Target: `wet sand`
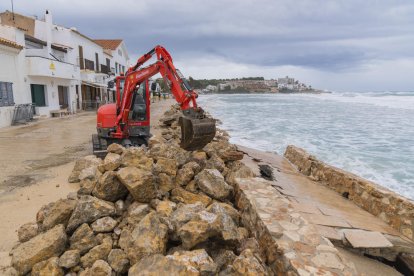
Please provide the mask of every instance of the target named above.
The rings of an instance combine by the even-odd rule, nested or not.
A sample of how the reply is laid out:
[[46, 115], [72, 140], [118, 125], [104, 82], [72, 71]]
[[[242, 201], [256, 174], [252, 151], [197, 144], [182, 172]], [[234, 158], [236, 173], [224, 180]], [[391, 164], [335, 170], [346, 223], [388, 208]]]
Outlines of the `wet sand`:
[[[46, 119], [23, 126], [5, 128], [0, 131], [0, 139], [4, 142], [0, 144], [0, 194], [0, 216], [2, 220], [0, 227], [0, 273], [2, 267], [8, 266], [10, 262], [8, 253], [17, 242], [17, 230], [23, 223], [34, 222], [37, 211], [44, 205], [62, 198], [66, 198], [68, 193], [77, 191], [79, 187], [77, 183], [68, 183], [67, 179], [77, 158], [92, 154], [91, 136], [96, 130], [95, 122], [96, 118], [95, 112], [85, 112], [78, 115], [72, 116], [66, 118]], [[160, 117], [175, 101], [171, 99], [152, 103], [151, 113], [152, 135], [160, 135], [157, 124]]]

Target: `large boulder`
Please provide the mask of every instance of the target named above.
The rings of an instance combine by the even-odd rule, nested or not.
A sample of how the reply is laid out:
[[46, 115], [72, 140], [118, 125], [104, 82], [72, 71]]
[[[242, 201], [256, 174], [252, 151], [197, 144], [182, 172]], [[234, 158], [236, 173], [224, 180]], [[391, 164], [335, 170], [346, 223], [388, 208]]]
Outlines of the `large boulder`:
[[159, 157], [157, 160], [157, 161], [153, 168], [154, 173], [157, 174], [164, 173], [171, 176], [176, 176], [177, 168], [177, 163], [175, 159], [174, 159]]
[[259, 276], [263, 275], [263, 276], [267, 275], [266, 270], [250, 249], [248, 249], [244, 251], [234, 260], [233, 264], [233, 268], [235, 272], [236, 275]]
[[187, 204], [192, 204], [197, 202], [201, 202], [205, 208], [207, 206], [211, 203], [212, 199], [206, 195], [193, 193], [185, 190], [182, 188], [176, 188], [171, 191], [171, 200], [178, 203], [181, 202]]
[[235, 162], [230, 162], [228, 163], [229, 171], [226, 176], [226, 181], [232, 185], [234, 185], [236, 181], [234, 180], [237, 178], [250, 178], [255, 177], [254, 172], [248, 167], [243, 163], [239, 161], [233, 161]]
[[156, 197], [157, 193], [152, 174], [150, 171], [141, 169], [134, 167], [126, 167], [119, 170], [117, 174], [118, 179], [124, 184], [134, 198], [136, 200], [140, 202], [149, 202]]
[[76, 230], [72, 235], [69, 240], [70, 242], [70, 249], [79, 251], [81, 255], [85, 254], [87, 252], [92, 248], [98, 245], [98, 241], [94, 233], [90, 227], [87, 223], [84, 223], [76, 229]]
[[112, 274], [112, 270], [108, 263], [103, 260], [96, 260], [92, 266], [90, 270], [90, 275], [93, 276], [111, 276]]
[[170, 259], [175, 260], [181, 263], [186, 266], [188, 270], [197, 273], [201, 273], [201, 275], [215, 275], [217, 271], [217, 266], [212, 259], [207, 253], [204, 249], [197, 249], [199, 250], [187, 251], [178, 251], [171, 255], [165, 256]]
[[186, 186], [200, 170], [200, 166], [197, 162], [193, 161], [192, 161], [182, 166], [182, 168], [178, 170], [176, 178], [176, 184], [180, 186]]
[[219, 224], [219, 234], [222, 239], [226, 242], [234, 244], [238, 243], [242, 237], [239, 232], [239, 230], [235, 222], [238, 218], [238, 212], [231, 207], [231, 206], [227, 204], [213, 203], [207, 210], [212, 213], [218, 216]]
[[104, 170], [107, 171], [113, 171], [117, 169], [121, 164], [121, 155], [115, 153], [109, 152], [108, 153], [103, 162]]
[[108, 262], [109, 264], [116, 273], [122, 274], [127, 272], [129, 267], [129, 260], [126, 253], [121, 249], [112, 249], [109, 254], [108, 257]]
[[116, 143], [112, 143], [114, 144], [110, 144], [107, 148], [107, 151], [110, 153], [115, 153], [121, 155], [125, 150], [125, 148], [121, 145]]
[[198, 275], [200, 274], [192, 271], [188, 271], [187, 267], [179, 261], [172, 259], [166, 257], [160, 254], [157, 254], [149, 256], [143, 258], [129, 269], [128, 274], [130, 276], [147, 276], [170, 275], [184, 276], [191, 275]]
[[144, 217], [138, 224], [134, 229], [131, 234], [127, 247], [127, 254], [132, 264], [136, 263], [142, 258], [146, 256], [159, 253], [164, 255], [166, 252], [166, 246], [168, 239], [168, 227], [161, 222], [159, 215], [153, 212]]
[[93, 248], [83, 256], [80, 258], [80, 262], [83, 268], [91, 267], [93, 265], [95, 261], [100, 260], [107, 260], [107, 258], [112, 248], [112, 239], [109, 237], [105, 237], [100, 245], [98, 245]]
[[101, 233], [110, 232], [115, 228], [118, 223], [117, 221], [110, 217], [103, 217], [93, 222], [91, 226], [94, 232], [97, 233]]
[[61, 255], [59, 259], [59, 266], [64, 268], [69, 269], [73, 267], [77, 266], [80, 260], [80, 254], [79, 250], [68, 250]]
[[156, 144], [151, 148], [149, 152], [149, 156], [156, 160], [160, 158], [163, 158], [174, 159], [177, 161], [177, 165], [180, 167], [186, 163], [190, 156], [190, 152], [184, 150], [177, 145], [171, 144], [160, 143]]
[[13, 250], [13, 254], [11, 263], [14, 268], [21, 274], [25, 274], [29, 272], [36, 263], [43, 261], [55, 256], [59, 256], [65, 249], [67, 238], [65, 231], [64, 225], [60, 224], [51, 229], [46, 232], [40, 234], [26, 242], [23, 243]]
[[59, 265], [59, 258], [57, 257], [52, 257], [47, 260], [38, 263], [33, 266], [31, 273], [32, 276], [43, 276], [50, 275], [57, 276], [61, 276], [65, 275], [63, 270]]
[[76, 161], [74, 168], [71, 173], [68, 180], [71, 183], [80, 181], [79, 176], [82, 170], [87, 169], [85, 168], [93, 167], [97, 168], [102, 162], [102, 160], [93, 155], [89, 155]]
[[78, 195], [91, 195], [97, 183], [97, 179], [85, 179], [81, 181], [80, 182], [80, 188], [77, 192]]
[[216, 169], [221, 172], [223, 172], [224, 171], [226, 167], [225, 163], [218, 155], [214, 153], [208, 161], [207, 160], [206, 167], [208, 169]]
[[220, 218], [218, 215], [205, 211], [201, 211], [191, 220], [181, 227], [178, 231], [178, 235], [181, 239], [183, 248], [190, 249], [202, 242], [207, 241], [210, 237], [214, 237], [218, 235], [221, 227], [221, 223]]
[[128, 191], [124, 185], [119, 181], [117, 177], [117, 173], [113, 171], [106, 171], [103, 175], [99, 177], [98, 181], [93, 190], [92, 193], [95, 197], [105, 200], [113, 202], [123, 198], [127, 195]]
[[156, 212], [160, 215], [166, 217], [170, 217], [174, 210], [176, 209], [177, 205], [177, 204], [171, 201], [167, 200], [162, 200], [164, 201], [159, 201], [156, 206]]
[[128, 208], [126, 215], [126, 220], [129, 225], [135, 225], [139, 223], [150, 211], [151, 210], [148, 204], [146, 204], [138, 202], [133, 202]]
[[172, 213], [170, 217], [170, 221], [176, 231], [189, 221], [194, 218], [197, 214], [205, 209], [202, 203], [201, 202], [197, 202], [193, 204], [178, 204], [177, 209]]
[[84, 223], [90, 223], [94, 221], [99, 218], [106, 216], [114, 215], [116, 211], [113, 203], [99, 199], [95, 197], [89, 196], [81, 196], [77, 203], [75, 208], [69, 220], [68, 225], [66, 230], [69, 233], [73, 231], [80, 225]]
[[63, 224], [66, 226], [76, 205], [77, 201], [68, 199], [61, 199], [53, 203], [48, 204], [45, 208], [43, 208], [39, 211], [37, 216], [39, 224], [41, 225], [41, 230], [47, 230], [53, 227], [58, 224]]
[[121, 166], [124, 167], [135, 167], [141, 169], [150, 171], [152, 168], [153, 160], [152, 158], [148, 158], [146, 155], [145, 149], [141, 147], [132, 147], [125, 149], [122, 155], [121, 156]]
[[23, 225], [18, 229], [18, 240], [21, 242], [25, 242], [36, 236], [39, 232], [39, 228], [37, 223], [27, 223]]
[[157, 189], [162, 192], [165, 193], [169, 192], [170, 191], [175, 188], [176, 184], [175, 186], [174, 178], [171, 176], [165, 173], [160, 173], [154, 177], [157, 184]]
[[229, 197], [229, 195], [233, 192], [233, 188], [225, 182], [224, 178], [218, 170], [214, 169], [205, 169], [195, 176], [195, 180], [199, 188], [208, 195], [213, 198], [219, 200], [224, 200]]

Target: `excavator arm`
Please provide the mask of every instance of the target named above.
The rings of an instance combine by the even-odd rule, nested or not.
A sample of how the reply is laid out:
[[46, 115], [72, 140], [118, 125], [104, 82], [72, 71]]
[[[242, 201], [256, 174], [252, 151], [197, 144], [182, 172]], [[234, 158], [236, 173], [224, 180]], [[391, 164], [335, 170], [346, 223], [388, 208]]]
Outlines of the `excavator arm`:
[[[197, 106], [196, 99], [198, 95], [191, 87], [179, 70], [174, 67], [171, 56], [165, 48], [158, 45], [138, 59], [137, 63], [128, 69], [125, 76], [125, 81], [124, 92], [116, 122], [116, 132], [112, 134], [117, 138], [125, 137], [126, 126], [128, 123], [128, 116], [130, 111], [131, 103], [136, 86], [159, 72], [167, 82], [174, 97], [179, 104], [183, 114], [179, 119], [179, 123], [181, 127], [181, 147], [187, 150], [196, 150], [202, 148], [214, 138], [216, 130], [215, 124], [215, 120], [206, 117], [203, 110]], [[147, 67], [141, 68], [152, 56], [156, 55], [157, 61]]]

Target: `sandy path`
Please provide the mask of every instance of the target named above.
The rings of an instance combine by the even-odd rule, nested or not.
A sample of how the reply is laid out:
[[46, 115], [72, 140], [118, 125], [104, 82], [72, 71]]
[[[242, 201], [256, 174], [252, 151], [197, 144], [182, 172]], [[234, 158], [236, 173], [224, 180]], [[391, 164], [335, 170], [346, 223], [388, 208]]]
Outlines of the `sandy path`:
[[[14, 139], [8, 139], [9, 145], [0, 145], [0, 166], [5, 169], [0, 170], [0, 216], [1, 220], [0, 229], [0, 275], [1, 268], [9, 265], [10, 261], [8, 253], [17, 241], [17, 230], [22, 224], [35, 221], [36, 213], [43, 205], [66, 197], [68, 193], [77, 191], [78, 184], [68, 183], [67, 179], [74, 165], [74, 161], [77, 157], [88, 155], [92, 153], [90, 142], [91, 134], [95, 132], [95, 113], [85, 113], [81, 115], [63, 119], [49, 119], [26, 126], [6, 128], [0, 131], [0, 140], [15, 137]], [[174, 100], [169, 99], [153, 103], [151, 109], [152, 135], [159, 135], [159, 130], [156, 126], [161, 115], [173, 104]]]

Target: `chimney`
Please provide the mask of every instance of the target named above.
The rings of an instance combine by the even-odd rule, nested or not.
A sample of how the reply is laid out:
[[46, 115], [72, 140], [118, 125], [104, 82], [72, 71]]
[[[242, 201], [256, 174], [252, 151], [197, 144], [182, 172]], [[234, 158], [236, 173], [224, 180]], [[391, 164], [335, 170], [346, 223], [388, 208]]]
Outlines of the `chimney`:
[[48, 11], [50, 10], [46, 10], [45, 14], [46, 38], [47, 45], [48, 51], [48, 53], [51, 53], [52, 34], [53, 23], [52, 18], [52, 14]]

